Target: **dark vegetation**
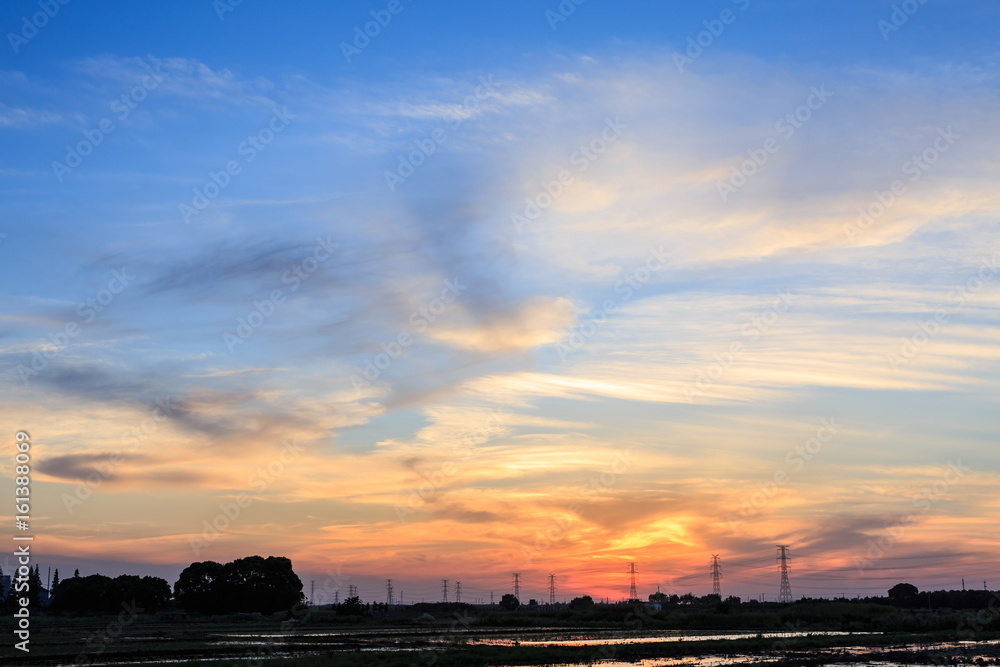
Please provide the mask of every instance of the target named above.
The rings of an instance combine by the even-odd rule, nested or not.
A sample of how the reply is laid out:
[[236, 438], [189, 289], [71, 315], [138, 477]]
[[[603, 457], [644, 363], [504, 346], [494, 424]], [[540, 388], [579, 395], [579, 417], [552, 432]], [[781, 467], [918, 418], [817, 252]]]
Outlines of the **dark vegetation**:
[[165, 580], [158, 577], [122, 575], [113, 579], [99, 574], [89, 576], [68, 578], [53, 587], [51, 611], [80, 613], [91, 612], [117, 613], [129, 605], [147, 612], [157, 612], [170, 606], [171, 596], [170, 588]]
[[[113, 578], [98, 574], [81, 577], [77, 570], [72, 578], [60, 579], [56, 569], [46, 605], [40, 593], [43, 589], [37, 565], [28, 576], [30, 601], [29, 609], [34, 612], [43, 611], [59, 614], [94, 614], [127, 612], [131, 614], [153, 613], [173, 609], [204, 614], [257, 613], [269, 614], [289, 609], [303, 601], [302, 585], [288, 558], [251, 556], [223, 564], [210, 561], [194, 563], [183, 570], [172, 592], [168, 583], [160, 577], [123, 575]], [[5, 611], [14, 610], [18, 593], [13, 587], [4, 602]]]
[[289, 609], [303, 600], [301, 579], [294, 573], [289, 559], [281, 557], [267, 557], [253, 556], [236, 560], [224, 565], [211, 561], [193, 563], [182, 572], [174, 587], [174, 595], [177, 605], [184, 610], [208, 614], [231, 613], [270, 613]]
[[[562, 662], [589, 662], [601, 659], [638, 660], [643, 658], [745, 654], [781, 658], [778, 667], [797, 667], [856, 661], [840, 647], [870, 647], [866, 652], [890, 663], [892, 651], [910, 651], [894, 661], [906, 664], [956, 664], [956, 659], [920, 647], [936, 643], [1000, 638], [1000, 593], [985, 591], [920, 591], [908, 584], [895, 585], [883, 596], [860, 599], [803, 599], [791, 604], [692, 595], [650, 595], [650, 603], [599, 604], [586, 595], [560, 605], [522, 605], [513, 595], [505, 595], [497, 606], [434, 602], [395, 607], [350, 597], [335, 605], [309, 608], [303, 604], [302, 584], [288, 559], [253, 557], [222, 564], [211, 562], [194, 563], [184, 570], [171, 591], [166, 581], [155, 577], [76, 575], [54, 584], [51, 606], [32, 616], [32, 655], [24, 664], [127, 664], [159, 659], [212, 660], [215, 665], [246, 665], [248, 647], [220, 640], [227, 635], [262, 638], [251, 642], [260, 659], [287, 667], [321, 665], [529, 665]], [[601, 647], [544, 645], [580, 632], [621, 639], [621, 643]], [[689, 638], [681, 642], [629, 643], [630, 637], [679, 630]], [[976, 653], [976, 664], [1000, 664], [1000, 645], [982, 661]], [[738, 639], [698, 639], [721, 632], [745, 634]], [[509, 645], [471, 643], [471, 639], [507, 639]], [[768, 633], [807, 633], [796, 638], [766, 637]], [[862, 633], [849, 635], [808, 634], [824, 631]], [[527, 637], [542, 645], [517, 645]], [[375, 648], [412, 649], [408, 651], [371, 651]], [[0, 662], [12, 652], [0, 647]]]

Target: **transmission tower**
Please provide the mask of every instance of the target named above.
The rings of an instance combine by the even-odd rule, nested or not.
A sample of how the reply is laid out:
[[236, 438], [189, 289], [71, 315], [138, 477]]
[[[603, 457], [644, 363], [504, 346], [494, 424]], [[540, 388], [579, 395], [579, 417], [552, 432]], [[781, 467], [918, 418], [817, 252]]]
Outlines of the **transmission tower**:
[[635, 576], [635, 563], [631, 562], [629, 567], [630, 577], [630, 586], [629, 599], [634, 600], [638, 599]]
[[520, 578], [520, 573], [513, 573], [513, 579], [514, 597], [520, 600], [519, 586]]
[[790, 547], [787, 545], [776, 545], [779, 552], [777, 559], [780, 564], [780, 569], [781, 577], [778, 601], [784, 603], [792, 603], [792, 596], [788, 575], [788, 562], [790, 559], [787, 552]]
[[348, 595], [350, 597], [356, 597], [357, 595], [357, 586], [355, 585], [349, 585], [348, 588], [349, 588]]
[[315, 581], [311, 580], [310, 592], [309, 605], [311, 606], [315, 606]]
[[392, 606], [394, 603], [393, 588], [391, 579], [386, 579], [387, 601], [387, 605]]
[[554, 606], [555, 600], [556, 582], [555, 584], [556, 575], [551, 573], [550, 572], [549, 579], [549, 595], [550, 599], [549, 604]]
[[461, 602], [462, 585], [461, 581], [456, 581], [455, 590], [455, 596], [456, 602]]
[[448, 601], [448, 580], [443, 578], [442, 583], [442, 588], [443, 592], [442, 597], [442, 602], [447, 603]]
[[721, 601], [721, 572], [719, 560], [719, 556], [716, 554], [712, 554], [712, 567], [711, 571], [713, 584], [712, 594], [719, 596]]
[[339, 603], [339, 590], [336, 590], [335, 593], [334, 605], [338, 605]]

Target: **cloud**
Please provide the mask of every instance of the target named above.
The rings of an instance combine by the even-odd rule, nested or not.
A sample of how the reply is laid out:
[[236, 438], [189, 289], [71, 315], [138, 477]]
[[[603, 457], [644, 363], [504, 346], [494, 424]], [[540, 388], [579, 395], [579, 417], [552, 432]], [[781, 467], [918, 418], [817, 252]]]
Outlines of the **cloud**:
[[11, 129], [23, 129], [63, 122], [63, 117], [58, 113], [30, 108], [10, 107], [0, 101], [0, 128]]
[[[134, 192], [93, 178], [87, 198], [77, 199], [83, 232], [47, 248], [45, 278], [8, 282], [16, 312], [3, 316], [4, 371], [31, 354], [82, 297], [78, 280], [132, 258], [142, 281], [23, 390], [7, 386], [4, 399], [39, 437], [39, 470], [67, 489], [125, 447], [122, 434], [149, 426], [110, 484], [114, 502], [94, 493], [102, 522], [62, 526], [52, 539], [67, 550], [100, 533], [103, 549], [132, 548], [151, 559], [188, 557], [186, 539], [279, 457], [281, 442], [297, 438], [305, 449], [255, 496], [255, 515], [219, 541], [221, 552], [282, 540], [290, 554], [317, 563], [333, 547], [372, 567], [414, 563], [425, 573], [472, 561], [510, 564], [626, 446], [639, 460], [581, 514], [538, 561], [566, 559], [597, 581], [628, 555], [657, 566], [656, 577], [688, 565], [701, 568], [711, 548], [771, 555], [775, 540], [795, 541], [804, 553], [838, 550], [808, 571], [841, 567], [918, 493], [943, 445], [977, 457], [984, 472], [994, 467], [987, 396], [996, 392], [998, 277], [986, 281], [957, 309], [948, 300], [995, 250], [997, 101], [974, 72], [805, 71], [719, 56], [725, 68], [678, 74], [669, 58], [600, 58], [569, 68], [563, 58], [497, 79], [497, 92], [469, 110], [467, 80], [446, 76], [431, 89], [419, 80], [349, 92], [300, 79], [281, 85], [180, 58], [95, 58], [75, 70], [101, 104], [142, 81], [146, 64], [164, 71], [162, 119], [187, 112], [223, 125], [240, 109], [255, 113], [278, 100], [304, 112], [281, 149], [269, 149], [213, 203], [227, 224], [180, 228], [177, 187], [225, 161], [206, 148], [216, 129], [168, 136], [189, 139], [191, 162]], [[984, 531], [1000, 509], [985, 475], [955, 490], [915, 527], [906, 553], [934, 554], [934, 538], [978, 539], [974, 551], [990, 552]], [[854, 421], [735, 535], [725, 520], [831, 412]], [[950, 123], [962, 136], [853, 241], [844, 230], [867, 208]], [[389, 194], [381, 177], [417, 139], [456, 115], [464, 120], [399, 190]], [[221, 339], [273, 289], [283, 289], [286, 302], [230, 355]], [[510, 221], [567, 169], [574, 180], [521, 232]], [[772, 136], [781, 146], [724, 200], [717, 187]], [[899, 369], [887, 361], [941, 307], [950, 317]], [[413, 339], [371, 383], [355, 390], [350, 381], [404, 332]], [[788, 137], [775, 126], [823, 84], [833, 95]], [[340, 248], [295, 289], [285, 279], [329, 235]], [[449, 461], [455, 469], [402, 524], [395, 510]], [[655, 246], [671, 252], [671, 262], [625, 294], [622, 286]], [[0, 109], [12, 131], [42, 127], [30, 111], [51, 106], [30, 100]], [[151, 528], [146, 517], [172, 496], [185, 508]], [[589, 322], [594, 332], [563, 358], [556, 347]], [[150, 133], [147, 153], [168, 159], [177, 148]], [[449, 281], [465, 287], [439, 314], [437, 302]], [[626, 126], [616, 142], [602, 139], [607, 121], [617, 118]], [[91, 231], [96, 200], [113, 233]], [[794, 296], [790, 307], [771, 312], [783, 290]], [[36, 195], [30, 208], [48, 216], [54, 209]], [[164, 171], [141, 154], [135, 168]], [[35, 269], [21, 252], [10, 266]], [[171, 408], [155, 422], [158, 398]], [[610, 298], [615, 312], [595, 317]]]
[[172, 467], [170, 462], [162, 458], [143, 454], [123, 454], [119, 452], [95, 452], [70, 454], [44, 459], [38, 462], [39, 471], [49, 476], [75, 482], [87, 483], [96, 488], [106, 483], [117, 488], [128, 486], [135, 488], [140, 485], [155, 484], [173, 487], [194, 485], [208, 482], [212, 477], [202, 471]]
[[477, 321], [456, 322], [451, 320], [433, 328], [430, 333], [435, 339], [460, 349], [490, 352], [524, 351], [561, 340], [575, 313], [571, 302], [563, 298], [537, 297], [521, 304], [514, 312], [495, 313]]
[[270, 107], [276, 104], [268, 95], [274, 92], [274, 85], [266, 79], [243, 80], [227, 69], [215, 70], [194, 58], [122, 57], [109, 54], [97, 57], [91, 57], [76, 63], [74, 68], [79, 74], [93, 79], [106, 81], [122, 87], [141, 85], [143, 80], [152, 75], [164, 78], [157, 86], [157, 94], [170, 96], [182, 101], [188, 108], [192, 105], [200, 107], [261, 106]]

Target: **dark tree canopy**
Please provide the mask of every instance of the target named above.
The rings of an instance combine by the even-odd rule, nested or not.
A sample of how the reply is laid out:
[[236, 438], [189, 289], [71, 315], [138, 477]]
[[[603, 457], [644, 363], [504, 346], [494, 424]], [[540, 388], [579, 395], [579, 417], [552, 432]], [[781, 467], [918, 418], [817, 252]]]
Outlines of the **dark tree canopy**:
[[123, 604], [142, 612], [155, 612], [167, 606], [171, 598], [169, 584], [162, 578], [147, 576], [122, 575], [114, 579], [98, 574], [85, 577], [75, 577], [60, 581], [52, 590], [52, 611], [83, 613], [92, 612], [117, 613], [123, 611]]
[[271, 613], [292, 608], [296, 604], [302, 601], [302, 582], [294, 572], [290, 560], [283, 557], [270, 557], [266, 559], [259, 556], [252, 556], [227, 563], [224, 567], [224, 575], [227, 592], [236, 605], [235, 611]]
[[224, 612], [223, 589], [224, 576], [222, 564], [211, 561], [193, 563], [183, 570], [174, 586], [174, 597], [178, 605], [187, 611], [196, 611], [209, 614]]
[[508, 611], [516, 610], [520, 605], [519, 599], [512, 594], [508, 593], [503, 595], [499, 603], [500, 609]]
[[352, 616], [361, 616], [365, 614], [365, 607], [359, 596], [353, 596], [345, 599], [338, 607], [337, 611], [338, 615]]
[[302, 601], [302, 582], [294, 572], [290, 560], [282, 557], [268, 557], [252, 556], [233, 561], [224, 565], [210, 561], [194, 563], [183, 571], [174, 587], [174, 597], [182, 608], [207, 614], [239, 612], [253, 612], [270, 613], [291, 608]]
[[[171, 599], [171, 590], [169, 584], [164, 580], [158, 577], [146, 576], [122, 575], [112, 580], [109, 592], [115, 600], [130, 604], [144, 612], [155, 612], [166, 607]], [[118, 605], [119, 612], [122, 605]]]
[[888, 596], [891, 601], [904, 601], [916, 596], [919, 592], [917, 587], [908, 583], [899, 583], [888, 590]]
[[569, 604], [570, 609], [586, 609], [592, 607], [594, 604], [592, 597], [586, 594], [585, 596], [573, 598]]

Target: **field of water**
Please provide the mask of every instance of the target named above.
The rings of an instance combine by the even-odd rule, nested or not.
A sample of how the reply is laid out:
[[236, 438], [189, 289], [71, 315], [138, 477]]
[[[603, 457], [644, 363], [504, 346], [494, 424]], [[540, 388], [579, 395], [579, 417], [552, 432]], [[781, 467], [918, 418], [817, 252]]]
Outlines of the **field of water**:
[[120, 626], [113, 617], [39, 617], [32, 626], [31, 654], [14, 653], [11, 645], [0, 647], [0, 665], [15, 661], [20, 665], [167, 665], [207, 663], [217, 667], [310, 667], [317, 666], [448, 667], [463, 665], [493, 665], [497, 667], [540, 665], [567, 667], [572, 665], [716, 667], [720, 665], [768, 665], [772, 667], [812, 667], [822, 665], [875, 665], [882, 667], [921, 665], [1000, 665], [1000, 632], [984, 633], [962, 640], [956, 631], [913, 632], [849, 632], [830, 630], [781, 631], [726, 629], [682, 630], [656, 626], [648, 619], [632, 628], [624, 623], [585, 627], [554, 623], [545, 628], [521, 622], [536, 618], [527, 614], [515, 625], [498, 627], [482, 624], [487, 618], [442, 616], [432, 623], [336, 624], [335, 617], [316, 614], [303, 621], [276, 618], [196, 617], [142, 617]]
[[[292, 667], [319, 665], [351, 665], [408, 666], [493, 665], [500, 667], [541, 664], [562, 667], [597, 664], [608, 666], [656, 667], [663, 666], [702, 667], [761, 664], [785, 667], [821, 665], [876, 665], [880, 667], [938, 664], [983, 666], [1000, 664], [1000, 638], [955, 642], [920, 635], [891, 636], [875, 633], [825, 631], [795, 632], [640, 630], [558, 627], [456, 628], [452, 626], [393, 628], [388, 627], [322, 628], [305, 626], [288, 629], [271, 624], [165, 622], [136, 624], [116, 636], [102, 631], [98, 622], [77, 619], [72, 623], [36, 628], [31, 656], [18, 656], [18, 665], [162, 665], [207, 663], [216, 667], [277, 665]], [[12, 653], [5, 649], [0, 656], [5, 664]]]

